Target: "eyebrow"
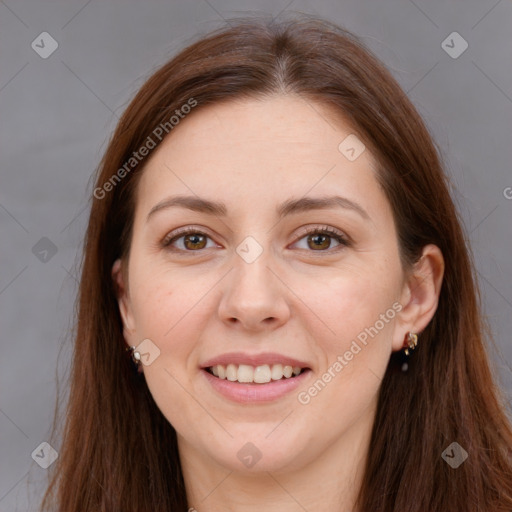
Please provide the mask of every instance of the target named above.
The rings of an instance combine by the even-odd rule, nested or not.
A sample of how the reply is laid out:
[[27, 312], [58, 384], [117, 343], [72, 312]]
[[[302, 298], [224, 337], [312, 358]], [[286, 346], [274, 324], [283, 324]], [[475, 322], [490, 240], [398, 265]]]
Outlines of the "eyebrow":
[[[276, 213], [279, 219], [289, 215], [307, 211], [334, 208], [336, 207], [354, 211], [366, 220], [370, 221], [371, 218], [361, 205], [347, 198], [336, 195], [331, 196], [317, 197], [304, 197], [297, 199], [290, 199], [284, 202], [276, 208]], [[222, 217], [227, 216], [227, 208], [224, 203], [205, 199], [195, 196], [176, 195], [165, 199], [153, 207], [148, 214], [147, 220], [158, 211], [175, 207], [185, 208], [197, 212]]]

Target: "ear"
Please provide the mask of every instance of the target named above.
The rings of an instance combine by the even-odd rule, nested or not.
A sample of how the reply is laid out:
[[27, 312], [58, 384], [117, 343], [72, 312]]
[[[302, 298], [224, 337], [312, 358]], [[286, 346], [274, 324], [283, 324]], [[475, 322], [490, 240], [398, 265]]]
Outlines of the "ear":
[[120, 314], [123, 322], [123, 332], [125, 340], [129, 346], [138, 345], [134, 343], [136, 331], [128, 289], [127, 282], [127, 273], [123, 266], [124, 262], [120, 259], [117, 259], [114, 263], [112, 269], [112, 278], [118, 302]]
[[410, 331], [417, 334], [424, 330], [433, 317], [437, 309], [445, 267], [443, 255], [436, 245], [430, 244], [425, 246], [421, 257], [405, 280], [400, 301], [403, 309], [398, 313], [393, 340], [393, 351], [400, 351], [405, 345], [406, 334]]

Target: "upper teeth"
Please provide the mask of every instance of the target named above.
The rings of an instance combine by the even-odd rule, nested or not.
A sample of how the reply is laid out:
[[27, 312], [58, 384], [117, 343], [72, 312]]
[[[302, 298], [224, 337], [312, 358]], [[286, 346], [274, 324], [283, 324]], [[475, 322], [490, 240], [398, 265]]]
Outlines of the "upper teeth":
[[267, 383], [273, 380], [279, 380], [283, 378], [290, 378], [294, 375], [299, 375], [301, 372], [301, 368], [288, 365], [277, 364], [271, 365], [266, 364], [254, 367], [250, 365], [240, 364], [241, 365], [229, 364], [227, 366], [221, 365], [217, 365], [210, 368], [211, 372], [216, 376], [222, 379], [226, 379], [230, 381], [237, 381], [243, 383]]

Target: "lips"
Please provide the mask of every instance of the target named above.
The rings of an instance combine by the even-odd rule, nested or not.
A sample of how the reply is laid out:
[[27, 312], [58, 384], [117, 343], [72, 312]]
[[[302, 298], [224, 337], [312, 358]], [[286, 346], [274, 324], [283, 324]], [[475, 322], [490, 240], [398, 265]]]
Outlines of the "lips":
[[276, 353], [266, 353], [254, 355], [250, 355], [242, 353], [232, 353], [221, 355], [211, 359], [202, 364], [201, 368], [218, 379], [233, 382], [249, 384], [266, 384], [276, 381], [295, 378], [310, 369], [307, 363], [300, 360]]
[[[215, 376], [209, 368], [201, 368], [201, 373], [207, 384], [217, 395], [229, 400], [240, 404], [255, 403], [263, 404], [268, 403], [272, 403], [278, 400], [293, 397], [298, 387], [303, 386], [311, 379], [312, 370], [308, 368], [301, 371], [299, 375], [293, 376], [289, 378], [283, 377], [278, 380], [272, 380], [266, 383], [248, 382], [239, 382], [237, 373], [237, 380], [232, 381]], [[244, 365], [236, 365], [239, 367]]]

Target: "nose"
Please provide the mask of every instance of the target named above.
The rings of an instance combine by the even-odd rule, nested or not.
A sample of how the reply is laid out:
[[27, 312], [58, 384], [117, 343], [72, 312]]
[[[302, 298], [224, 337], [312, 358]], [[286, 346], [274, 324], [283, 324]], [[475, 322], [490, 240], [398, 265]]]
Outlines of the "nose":
[[264, 251], [255, 261], [249, 263], [235, 253], [233, 259], [234, 268], [222, 282], [222, 295], [218, 309], [219, 318], [231, 328], [236, 327], [241, 330], [256, 331], [273, 330], [286, 323], [290, 317], [288, 290], [278, 276], [268, 252]]

